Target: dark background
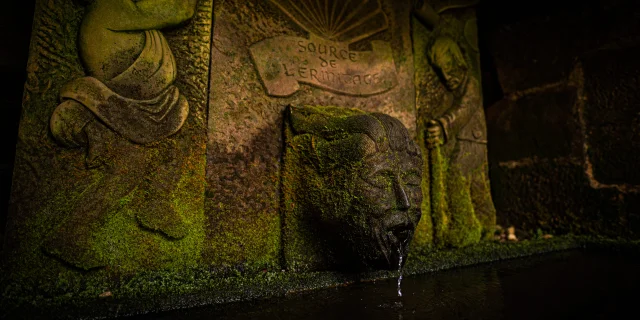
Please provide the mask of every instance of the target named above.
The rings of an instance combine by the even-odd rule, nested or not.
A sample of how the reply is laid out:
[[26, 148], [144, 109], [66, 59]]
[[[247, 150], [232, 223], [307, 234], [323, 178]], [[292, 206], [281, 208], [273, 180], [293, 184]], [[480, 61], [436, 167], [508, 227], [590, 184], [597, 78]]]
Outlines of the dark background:
[[478, 12], [485, 104], [488, 128], [490, 172], [493, 197], [497, 208], [499, 223], [531, 231], [539, 228], [547, 232], [560, 233], [596, 234], [612, 237], [638, 238], [640, 234], [640, 133], [640, 1], [623, 0], [543, 1], [482, 1]]
[[31, 0], [23, 0], [21, 1], [12, 1], [0, 10], [0, 59], [0, 132], [1, 136], [0, 143], [0, 238], [4, 239], [4, 230], [6, 223], [6, 214], [10, 196], [12, 175], [16, 141], [20, 116], [23, 87], [26, 80], [26, 69], [35, 1]]
[[[555, 233], [595, 233], [614, 237], [619, 236], [637, 238], [640, 233], [640, 170], [636, 169], [640, 162], [640, 49], [640, 5], [634, 0], [585, 0], [580, 2], [556, 0], [520, 1], [484, 0], [478, 5], [479, 37], [483, 75], [484, 103], [487, 115], [492, 190], [500, 225], [512, 225], [530, 232], [538, 228]], [[23, 89], [35, 0], [12, 1], [10, 7], [0, 11], [0, 80], [0, 99], [2, 103], [0, 151], [0, 237], [4, 234]]]

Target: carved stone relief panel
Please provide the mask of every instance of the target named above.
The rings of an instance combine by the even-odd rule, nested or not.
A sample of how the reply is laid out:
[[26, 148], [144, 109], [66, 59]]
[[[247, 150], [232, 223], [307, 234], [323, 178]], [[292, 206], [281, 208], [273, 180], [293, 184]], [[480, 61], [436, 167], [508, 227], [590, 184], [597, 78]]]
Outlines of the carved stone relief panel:
[[199, 262], [204, 236], [204, 191], [207, 89], [209, 68], [212, 3], [208, 0], [167, 1], [159, 0], [137, 1], [109, 0], [78, 1], [66, 0], [38, 1], [36, 10], [17, 152], [5, 254], [14, 270], [43, 277], [89, 269], [99, 269], [105, 272], [125, 273], [195, 265]]
[[431, 219], [422, 219], [416, 231], [415, 250], [428, 250], [433, 247], [465, 246], [492, 235], [495, 224], [495, 210], [491, 197], [488, 178], [486, 124], [482, 101], [476, 21], [473, 1], [424, 1], [418, 3], [414, 12], [413, 27], [418, 139], [422, 146], [425, 166], [423, 177], [423, 200], [422, 210], [425, 215], [430, 215]]
[[[399, 119], [408, 129], [411, 137], [415, 137], [415, 94], [410, 26], [411, 3], [390, 0], [356, 1], [231, 0], [215, 2], [215, 10], [208, 133], [208, 150], [206, 211], [211, 230], [205, 256], [215, 265], [241, 265], [259, 268], [277, 268], [281, 266], [282, 241], [280, 211], [280, 160], [283, 150], [283, 113], [287, 105], [334, 105], [387, 114]], [[224, 254], [218, 252], [225, 247]]]

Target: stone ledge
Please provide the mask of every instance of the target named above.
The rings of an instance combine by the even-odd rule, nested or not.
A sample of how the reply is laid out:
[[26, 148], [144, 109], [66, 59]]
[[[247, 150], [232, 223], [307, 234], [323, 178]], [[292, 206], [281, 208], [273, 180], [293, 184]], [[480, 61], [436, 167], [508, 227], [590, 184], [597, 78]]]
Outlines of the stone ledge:
[[[191, 269], [181, 273], [161, 272], [142, 274], [128, 280], [119, 282], [100, 279], [88, 280], [83, 287], [69, 288], [66, 294], [53, 294], [55, 288], [28, 295], [33, 284], [14, 280], [10, 283], [6, 275], [2, 281], [3, 297], [0, 307], [4, 312], [0, 317], [11, 319], [27, 319], [50, 318], [69, 319], [96, 319], [132, 315], [208, 305], [284, 296], [313, 290], [398, 277], [398, 272], [384, 271], [356, 274], [345, 274], [333, 272], [294, 273], [284, 272], [264, 272], [257, 274], [235, 274], [224, 278], [216, 277], [211, 271]], [[587, 247], [610, 250], [621, 248], [628, 252], [640, 253], [640, 243], [572, 236], [560, 236], [547, 240], [533, 240], [511, 243], [487, 242], [461, 249], [441, 251], [428, 254], [414, 254], [408, 261], [403, 273], [407, 276], [483, 263], [524, 257], [557, 251]], [[106, 291], [101, 288], [109, 288], [110, 297], [98, 298]]]

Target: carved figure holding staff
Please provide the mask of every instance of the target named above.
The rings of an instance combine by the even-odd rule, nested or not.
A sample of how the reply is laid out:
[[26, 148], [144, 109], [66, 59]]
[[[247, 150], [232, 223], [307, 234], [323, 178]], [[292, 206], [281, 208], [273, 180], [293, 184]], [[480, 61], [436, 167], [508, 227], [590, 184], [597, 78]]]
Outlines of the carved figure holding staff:
[[433, 227], [433, 240], [438, 247], [452, 246], [456, 247], [468, 245], [491, 236], [496, 222], [495, 208], [491, 196], [488, 177], [486, 124], [482, 101], [481, 83], [472, 71], [458, 43], [449, 36], [440, 35], [438, 28], [440, 21], [439, 13], [424, 2], [416, 6], [415, 14], [420, 21], [431, 27], [437, 27], [427, 47], [426, 57], [430, 65], [445, 89], [445, 98], [436, 100], [440, 105], [427, 106], [436, 112], [431, 119], [423, 119], [424, 127], [424, 145], [429, 151], [429, 197]]

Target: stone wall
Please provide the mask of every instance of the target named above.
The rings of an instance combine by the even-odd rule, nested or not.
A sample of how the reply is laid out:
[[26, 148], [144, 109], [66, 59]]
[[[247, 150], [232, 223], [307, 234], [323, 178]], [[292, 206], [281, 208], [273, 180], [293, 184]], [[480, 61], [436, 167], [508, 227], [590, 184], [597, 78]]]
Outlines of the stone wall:
[[640, 160], [640, 96], [636, 89], [640, 83], [640, 65], [636, 59], [640, 50], [640, 6], [635, 1], [585, 1], [580, 5], [543, 1], [527, 4], [509, 4], [498, 1], [486, 1], [480, 7], [478, 13], [480, 39], [482, 44], [485, 95], [493, 194], [500, 224], [513, 225], [527, 231], [541, 230], [558, 233], [591, 233], [609, 236], [626, 236], [637, 238], [640, 231], [640, 177], [636, 165]]
[[[14, 298], [67, 296], [60, 303], [81, 297], [111, 296], [139, 299], [140, 293], [153, 297], [208, 291], [208, 301], [221, 302], [282, 292], [351, 282], [338, 274], [292, 275], [285, 255], [287, 202], [283, 163], [284, 109], [289, 105], [332, 105], [386, 113], [398, 118], [408, 129], [409, 135], [421, 141], [426, 120], [435, 117], [436, 94], [446, 87], [427, 63], [426, 54], [430, 39], [436, 35], [452, 37], [463, 48], [475, 77], [481, 63], [487, 120], [493, 198], [498, 210], [498, 222], [524, 230], [634, 237], [640, 232], [640, 176], [633, 165], [639, 161], [638, 92], [640, 65], [635, 59], [640, 48], [638, 5], [628, 1], [586, 1], [578, 7], [543, 1], [527, 4], [483, 1], [478, 10], [461, 8], [456, 0], [434, 1], [436, 9], [458, 8], [442, 15], [443, 27], [432, 32], [412, 18], [409, 3], [390, 0], [364, 1], [380, 19], [353, 22], [349, 37], [327, 34], [308, 21], [301, 22], [290, 11], [292, 1], [202, 1], [192, 22], [163, 31], [176, 57], [178, 74], [176, 85], [192, 105], [182, 132], [146, 149], [121, 140], [112, 145], [119, 150], [117, 166], [97, 169], [86, 165], [84, 149], [67, 150], [53, 141], [48, 122], [59, 103], [60, 90], [68, 81], [86, 76], [76, 48], [78, 31], [85, 10], [70, 0], [38, 0], [17, 153], [12, 210], [4, 249], [19, 277], [27, 279], [6, 293]], [[432, 234], [421, 238], [424, 250], [412, 255], [413, 270], [433, 270], [452, 265], [498, 259], [576, 246], [522, 243], [519, 252], [506, 244], [501, 254], [490, 244], [427, 255]], [[52, 259], [53, 250], [43, 249], [42, 242], [52, 234], [72, 234], [91, 222], [84, 211], [105, 219], [83, 239], [102, 261]], [[3, 86], [7, 107], [5, 150], [14, 150], [19, 100], [23, 77], [13, 86]], [[169, 225], [154, 225], [145, 220], [150, 212], [175, 212], [192, 226], [184, 238], [173, 228], [181, 219], [167, 219]], [[372, 70], [396, 75], [371, 87], [372, 74], [351, 72]], [[10, 63], [2, 65], [5, 78], [25, 74]], [[13, 167], [0, 167], [8, 182]], [[423, 217], [427, 217], [431, 203], [423, 200]], [[5, 153], [2, 164], [13, 162], [13, 153]], [[480, 49], [476, 37], [476, 16], [480, 26]], [[333, 54], [333, 64], [322, 59]], [[79, 242], [67, 236], [69, 246]]]

